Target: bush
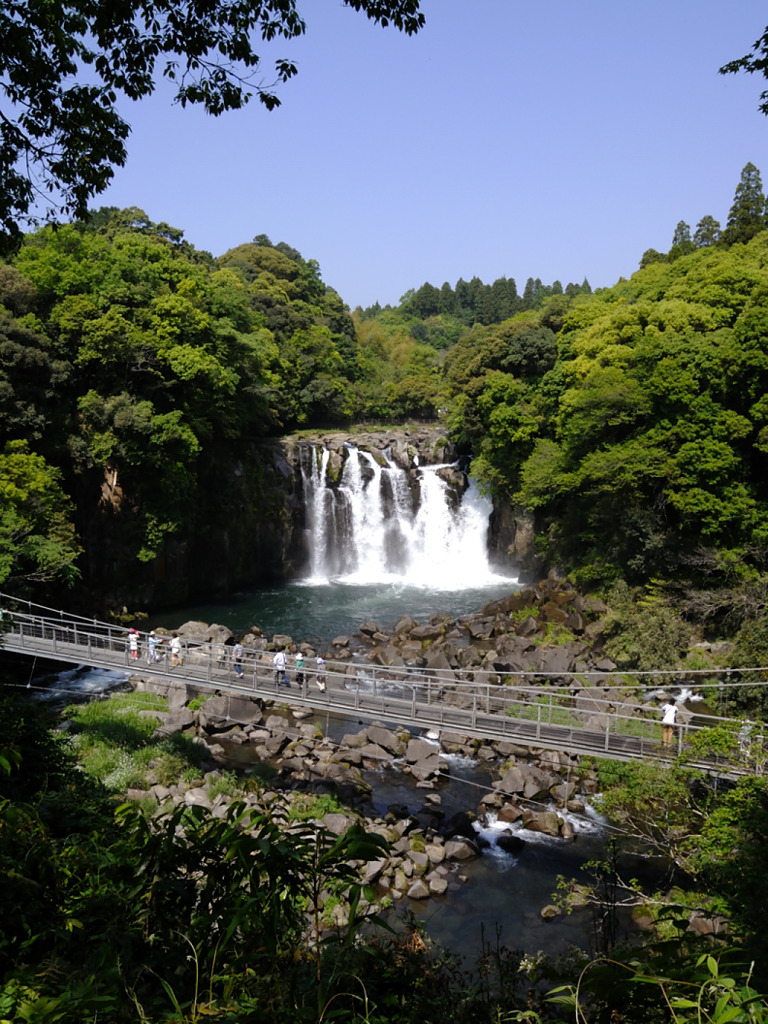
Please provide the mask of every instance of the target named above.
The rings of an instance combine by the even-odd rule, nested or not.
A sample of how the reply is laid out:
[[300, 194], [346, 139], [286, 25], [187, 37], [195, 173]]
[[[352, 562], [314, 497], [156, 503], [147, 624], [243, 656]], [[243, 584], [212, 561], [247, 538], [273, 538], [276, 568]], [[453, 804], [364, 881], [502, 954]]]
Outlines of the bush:
[[651, 671], [677, 668], [688, 649], [690, 641], [690, 631], [678, 614], [651, 591], [650, 596], [632, 590], [622, 580], [613, 587], [607, 599], [610, 610], [604, 621], [606, 654], [621, 668]]

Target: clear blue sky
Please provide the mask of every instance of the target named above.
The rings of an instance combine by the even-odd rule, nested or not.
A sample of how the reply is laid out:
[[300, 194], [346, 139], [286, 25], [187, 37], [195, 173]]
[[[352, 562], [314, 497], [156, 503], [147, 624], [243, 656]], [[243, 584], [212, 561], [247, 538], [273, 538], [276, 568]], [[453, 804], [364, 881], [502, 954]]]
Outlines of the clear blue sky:
[[270, 113], [258, 101], [218, 119], [170, 105], [165, 85], [151, 100], [122, 108], [132, 126], [128, 162], [94, 205], [135, 206], [183, 231], [190, 242], [217, 255], [262, 233], [320, 262], [322, 276], [350, 306], [395, 303], [408, 288], [478, 276], [487, 284], [500, 276], [514, 277], [521, 291], [528, 277], [605, 286], [633, 272], [646, 248], [668, 249], [678, 220], [696, 224], [706, 213], [725, 223], [743, 165], [754, 162], [768, 183], [768, 119], [756, 110], [763, 78], [718, 75], [719, 66], [747, 52], [768, 22], [768, 8], [756, 0], [549, 0], [422, 0], [427, 26], [414, 38], [375, 25], [335, 0], [304, 0], [299, 5], [308, 27], [304, 38], [261, 49], [263, 55], [293, 57], [300, 74], [281, 88], [282, 107]]

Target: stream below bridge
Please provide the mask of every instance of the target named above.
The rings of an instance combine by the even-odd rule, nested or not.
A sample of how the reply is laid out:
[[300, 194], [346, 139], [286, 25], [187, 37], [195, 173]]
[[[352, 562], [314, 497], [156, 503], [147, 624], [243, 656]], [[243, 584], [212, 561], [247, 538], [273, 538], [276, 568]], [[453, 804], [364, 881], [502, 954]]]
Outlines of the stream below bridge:
[[[540, 910], [551, 903], [560, 876], [586, 882], [585, 862], [602, 856], [607, 831], [598, 816], [588, 808], [585, 814], [575, 814], [560, 810], [572, 826], [576, 837], [572, 842], [522, 830], [526, 846], [515, 855], [496, 846], [494, 821], [484, 822], [479, 833], [489, 844], [480, 857], [461, 866], [466, 881], [456, 892], [424, 901], [399, 900], [396, 909], [411, 911], [433, 941], [472, 960], [481, 952], [482, 939], [493, 942], [499, 927], [501, 944], [530, 953], [541, 951], [552, 956], [564, 954], [573, 946], [590, 949], [593, 942], [593, 922], [590, 910], [582, 909], [546, 921]], [[475, 811], [491, 783], [494, 766], [457, 755], [447, 755], [451, 777], [437, 787], [446, 819], [458, 811]], [[128, 674], [81, 668], [67, 670], [33, 682], [34, 688], [45, 682], [45, 699], [75, 701], [86, 700], [126, 685]], [[376, 813], [383, 817], [390, 805], [406, 805], [413, 815], [421, 809], [427, 792], [395, 763], [364, 777], [372, 788], [371, 800]], [[315, 718], [326, 735], [339, 742], [345, 734], [357, 731], [369, 723], [326, 714]], [[247, 747], [231, 746], [232, 766], [241, 769], [248, 767]], [[626, 871], [636, 877], [643, 868], [639, 862]]]

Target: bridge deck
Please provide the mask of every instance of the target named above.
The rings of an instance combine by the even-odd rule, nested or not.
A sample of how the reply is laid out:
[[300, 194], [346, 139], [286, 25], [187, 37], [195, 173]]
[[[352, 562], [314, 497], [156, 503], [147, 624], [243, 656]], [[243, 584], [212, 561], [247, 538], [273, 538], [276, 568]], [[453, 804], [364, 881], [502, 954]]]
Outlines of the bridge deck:
[[[144, 657], [135, 660], [130, 657], [126, 629], [68, 615], [46, 616], [5, 612], [0, 623], [2, 647], [9, 652], [157, 678], [201, 690], [300, 705], [312, 710], [401, 724], [410, 728], [458, 732], [468, 736], [624, 761], [670, 757], [681, 752], [699, 725], [688, 722], [676, 729], [675, 749], [662, 748], [658, 711], [639, 712], [636, 700], [623, 702], [621, 686], [603, 700], [576, 699], [569, 686], [517, 684], [502, 685], [467, 681], [449, 670], [395, 669], [347, 661], [326, 663], [326, 691], [316, 687], [317, 669], [311, 664], [304, 669], [303, 682], [293, 680], [290, 688], [277, 687], [271, 653], [245, 653], [242, 676], [237, 676], [229, 647], [219, 644], [187, 645], [182, 664], [172, 668], [167, 652], [157, 663], [146, 663], [146, 636], [141, 635], [140, 650]], [[758, 772], [760, 764], [742, 749], [737, 763], [705, 758], [697, 763], [702, 769], [726, 775]], [[729, 723], [727, 719], [710, 718], [705, 724]], [[735, 731], [742, 723], [730, 722]]]

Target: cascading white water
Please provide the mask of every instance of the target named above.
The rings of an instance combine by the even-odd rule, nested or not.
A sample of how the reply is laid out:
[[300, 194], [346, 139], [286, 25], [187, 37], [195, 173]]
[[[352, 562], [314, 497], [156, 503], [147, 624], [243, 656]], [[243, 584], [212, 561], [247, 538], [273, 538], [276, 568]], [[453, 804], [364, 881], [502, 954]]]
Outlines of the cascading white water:
[[327, 567], [328, 543], [331, 532], [332, 493], [326, 488], [325, 484], [330, 453], [326, 448], [321, 449], [321, 458], [317, 459], [314, 447], [308, 474], [302, 469], [305, 494], [308, 506], [308, 520], [314, 524], [310, 546], [310, 576], [323, 575]]
[[302, 466], [310, 572], [312, 579], [334, 578], [343, 582], [364, 584], [401, 582], [410, 586], [443, 589], [477, 587], [499, 579], [488, 564], [487, 533], [491, 504], [471, 482], [456, 509], [447, 485], [438, 472], [440, 466], [418, 467], [415, 482], [384, 453], [383, 465], [369, 453], [350, 446], [338, 488], [332, 489], [327, 482], [328, 451], [319, 459], [313, 449], [309, 468]]

